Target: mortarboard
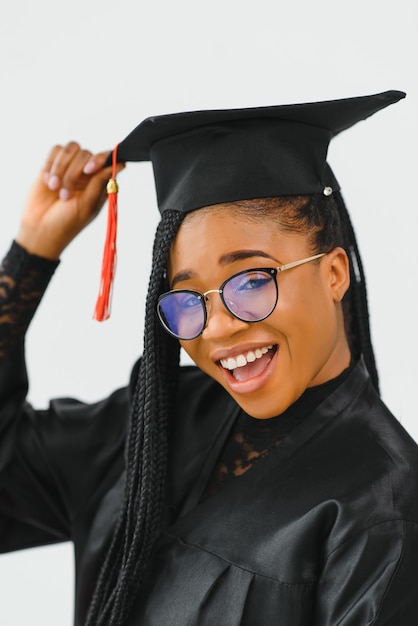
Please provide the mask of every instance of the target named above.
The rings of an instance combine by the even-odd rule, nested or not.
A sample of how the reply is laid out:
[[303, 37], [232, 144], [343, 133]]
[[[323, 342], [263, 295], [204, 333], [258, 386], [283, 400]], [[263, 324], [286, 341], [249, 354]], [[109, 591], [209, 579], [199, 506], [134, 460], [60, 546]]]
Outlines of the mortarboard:
[[236, 109], [198, 111], [150, 117], [137, 126], [117, 147], [117, 161], [151, 161], [154, 169], [158, 205], [161, 212], [171, 209], [187, 212], [203, 206], [224, 202], [264, 197], [321, 193], [325, 188], [338, 189], [338, 184], [326, 160], [329, 143], [336, 135], [404, 97], [406, 93], [398, 91], [389, 91], [368, 96], [302, 104]]
[[[158, 206], [161, 213], [166, 210], [191, 211], [208, 205], [266, 197], [323, 193], [329, 195], [340, 187], [326, 159], [329, 145], [332, 138], [362, 120], [405, 97], [404, 92], [394, 90], [366, 96], [300, 104], [235, 109], [195, 111], [150, 117], [141, 122], [113, 151], [113, 163], [132, 161], [151, 161], [153, 166]], [[113, 218], [109, 222], [115, 224], [115, 184], [110, 186]], [[115, 228], [110, 228], [112, 243], [107, 236], [106, 248], [115, 250]], [[113, 276], [113, 262], [107, 258], [106, 266]], [[103, 312], [95, 315], [96, 319], [104, 319], [109, 313]], [[102, 272], [101, 295], [108, 290], [104, 285]]]

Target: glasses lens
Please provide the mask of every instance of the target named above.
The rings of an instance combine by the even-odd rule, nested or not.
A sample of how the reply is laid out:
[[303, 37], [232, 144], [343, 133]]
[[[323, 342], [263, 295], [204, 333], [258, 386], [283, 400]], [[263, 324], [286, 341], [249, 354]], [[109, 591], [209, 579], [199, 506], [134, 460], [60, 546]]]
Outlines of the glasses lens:
[[158, 313], [161, 321], [167, 330], [179, 339], [192, 339], [198, 336], [202, 332], [205, 322], [205, 312], [203, 303], [200, 295], [190, 291], [183, 291], [179, 290], [165, 295], [161, 298], [158, 304]]
[[232, 277], [226, 282], [223, 288], [223, 298], [226, 305], [235, 316], [244, 321], [259, 321], [267, 317], [275, 308], [277, 301], [278, 294], [276, 281], [273, 274], [259, 270], [246, 271]]

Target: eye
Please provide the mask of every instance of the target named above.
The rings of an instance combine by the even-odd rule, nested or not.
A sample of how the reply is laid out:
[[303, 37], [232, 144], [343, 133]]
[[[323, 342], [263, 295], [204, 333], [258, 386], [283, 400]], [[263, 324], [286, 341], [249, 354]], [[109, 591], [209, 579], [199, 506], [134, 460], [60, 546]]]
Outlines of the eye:
[[234, 279], [234, 291], [237, 293], [241, 292], [258, 290], [262, 289], [266, 286], [271, 282], [271, 277], [263, 272], [248, 272], [237, 277]]
[[197, 307], [201, 307], [201, 298], [195, 294], [191, 292], [182, 292], [176, 295], [176, 305], [183, 310], [188, 310], [186, 311], [192, 312], [192, 308], [193, 309]]

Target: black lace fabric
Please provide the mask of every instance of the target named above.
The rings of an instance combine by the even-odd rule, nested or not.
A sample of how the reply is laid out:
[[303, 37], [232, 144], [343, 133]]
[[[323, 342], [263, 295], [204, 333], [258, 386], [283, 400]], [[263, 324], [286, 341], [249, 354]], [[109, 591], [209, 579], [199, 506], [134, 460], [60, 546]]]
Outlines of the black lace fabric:
[[280, 445], [286, 436], [311, 415], [315, 408], [341, 384], [349, 374], [354, 364], [353, 363], [337, 377], [323, 384], [307, 389], [298, 400], [280, 415], [267, 419], [257, 419], [249, 416], [242, 411], [239, 415], [230, 433], [211, 478], [207, 485], [201, 500], [217, 493], [223, 486], [250, 470], [276, 447]]
[[242, 412], [237, 419], [225, 445], [215, 470], [206, 488], [204, 498], [213, 495], [233, 479], [244, 474], [263, 458], [267, 456], [271, 450], [280, 445], [284, 437], [292, 431], [305, 417], [304, 412], [280, 415], [270, 419], [259, 419], [253, 418]]
[[46, 259], [29, 253], [14, 241], [8, 253], [0, 265], [0, 358], [6, 356], [22, 339], [50, 280], [59, 262]]

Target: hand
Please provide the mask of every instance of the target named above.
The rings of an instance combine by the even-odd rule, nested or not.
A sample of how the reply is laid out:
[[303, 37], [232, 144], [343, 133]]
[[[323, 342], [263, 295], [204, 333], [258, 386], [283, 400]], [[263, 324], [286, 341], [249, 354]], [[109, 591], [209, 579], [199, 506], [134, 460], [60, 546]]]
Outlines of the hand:
[[[106, 199], [106, 185], [111, 175], [111, 167], [104, 167], [109, 151], [94, 155], [73, 141], [64, 146], [56, 146], [51, 150], [44, 167], [41, 171], [28, 196], [22, 218], [19, 232], [16, 241], [30, 253], [56, 260], [65, 248], [94, 218], [98, 214]], [[124, 164], [118, 164], [117, 172], [124, 168]]]

